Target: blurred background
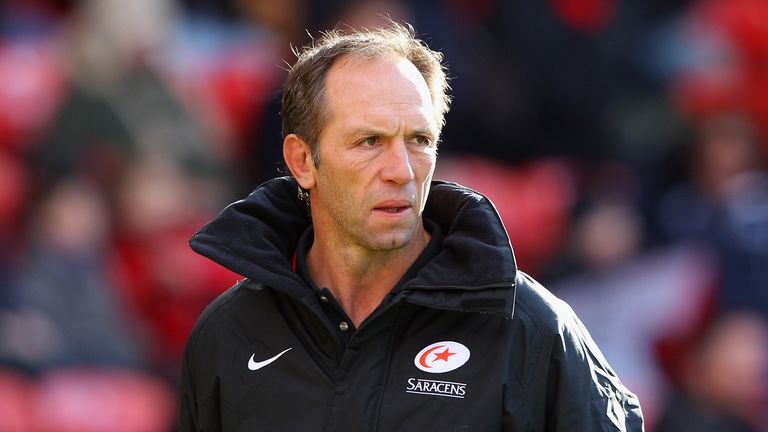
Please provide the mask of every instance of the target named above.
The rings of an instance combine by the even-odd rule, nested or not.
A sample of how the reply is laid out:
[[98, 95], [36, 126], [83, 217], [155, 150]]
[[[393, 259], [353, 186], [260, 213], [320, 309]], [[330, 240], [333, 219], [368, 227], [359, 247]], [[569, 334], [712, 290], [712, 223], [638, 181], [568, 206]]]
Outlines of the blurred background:
[[465, 183], [493, 199], [506, 224], [521, 267], [574, 307], [624, 382], [641, 400], [649, 431], [768, 431], [768, 47], [768, 2], [761, 0], [168, 0], [4, 0], [0, 10], [0, 431], [169, 431], [175, 427], [181, 357], [187, 334], [205, 305], [239, 278], [194, 254], [186, 247], [189, 236], [227, 204], [281, 172], [279, 97], [291, 46], [306, 45], [317, 32], [344, 23], [354, 28], [380, 26], [384, 15], [411, 23], [422, 38], [447, 56], [454, 100], [442, 139], [436, 177]]

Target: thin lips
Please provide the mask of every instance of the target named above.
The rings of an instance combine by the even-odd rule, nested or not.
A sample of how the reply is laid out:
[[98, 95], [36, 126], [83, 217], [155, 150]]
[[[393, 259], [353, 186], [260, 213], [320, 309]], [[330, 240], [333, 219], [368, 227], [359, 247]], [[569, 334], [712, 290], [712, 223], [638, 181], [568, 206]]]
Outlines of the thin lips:
[[398, 208], [404, 208], [412, 206], [410, 202], [405, 200], [390, 200], [377, 204], [374, 209]]

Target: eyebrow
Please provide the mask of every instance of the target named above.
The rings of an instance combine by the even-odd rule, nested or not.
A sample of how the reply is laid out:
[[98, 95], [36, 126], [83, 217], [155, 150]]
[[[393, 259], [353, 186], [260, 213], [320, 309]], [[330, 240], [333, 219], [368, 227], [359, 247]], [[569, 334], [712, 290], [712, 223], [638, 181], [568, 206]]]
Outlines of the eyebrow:
[[416, 128], [412, 130], [411, 129], [410, 134], [407, 134], [407, 136], [413, 136], [422, 135], [427, 136], [431, 138], [435, 138], [437, 135], [436, 131], [434, 131], [428, 128]]
[[366, 127], [362, 127], [353, 129], [346, 134], [346, 136], [351, 138], [355, 137], [364, 136], [381, 136], [388, 135], [381, 129]]
[[[346, 134], [345, 137], [351, 139], [358, 137], [369, 136], [393, 136], [382, 129], [367, 127], [354, 128]], [[410, 130], [406, 131], [405, 136], [409, 137], [423, 135], [433, 138], [437, 136], [436, 132], [427, 127], [418, 127]]]

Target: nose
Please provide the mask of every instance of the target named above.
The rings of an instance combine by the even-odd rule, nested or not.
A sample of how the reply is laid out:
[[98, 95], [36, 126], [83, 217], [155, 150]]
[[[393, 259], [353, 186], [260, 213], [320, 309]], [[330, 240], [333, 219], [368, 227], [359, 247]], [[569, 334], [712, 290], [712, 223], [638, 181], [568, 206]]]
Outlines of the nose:
[[403, 140], [397, 140], [390, 143], [385, 149], [382, 160], [381, 176], [384, 181], [400, 184], [408, 183], [414, 179], [414, 173], [411, 161], [411, 156], [405, 143]]

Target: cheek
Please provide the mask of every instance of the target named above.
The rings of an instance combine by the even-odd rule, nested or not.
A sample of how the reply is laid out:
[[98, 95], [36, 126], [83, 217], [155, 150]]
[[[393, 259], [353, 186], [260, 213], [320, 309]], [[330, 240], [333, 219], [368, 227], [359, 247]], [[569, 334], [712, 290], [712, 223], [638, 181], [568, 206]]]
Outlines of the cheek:
[[360, 207], [359, 199], [366, 194], [363, 188], [363, 181], [353, 173], [347, 170], [337, 169], [332, 172], [326, 170], [321, 177], [325, 194], [325, 198], [329, 207], [334, 209], [334, 213], [350, 213], [352, 209]]
[[415, 154], [412, 158], [412, 168], [419, 179], [426, 179], [431, 178], [436, 166], [436, 153], [432, 150]]
[[434, 156], [426, 160], [425, 158], [424, 165], [419, 167], [420, 169], [417, 174], [418, 192], [420, 195], [420, 206], [422, 212], [425, 207], [431, 185], [431, 182], [435, 168], [435, 160]]

